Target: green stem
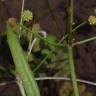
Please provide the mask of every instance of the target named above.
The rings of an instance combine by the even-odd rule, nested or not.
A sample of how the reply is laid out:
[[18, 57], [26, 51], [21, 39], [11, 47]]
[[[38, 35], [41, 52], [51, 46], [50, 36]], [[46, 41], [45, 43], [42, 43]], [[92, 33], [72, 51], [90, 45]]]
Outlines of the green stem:
[[83, 40], [73, 43], [73, 46], [82, 44], [87, 43], [91, 41], [96, 40], [96, 36]]
[[46, 38], [42, 37], [38, 34], [37, 34], [39, 38], [47, 43], [56, 47], [64, 47], [64, 45], [62, 44], [60, 44], [48, 41]]
[[72, 35], [72, 29], [73, 17], [73, 0], [68, 0], [67, 15], [67, 30], [68, 38], [68, 42], [71, 43]]
[[72, 80], [72, 84], [73, 88], [74, 96], [79, 96], [79, 94], [77, 84], [75, 71], [74, 62], [73, 55], [72, 46], [71, 47], [72, 43], [73, 36], [72, 38], [73, 33], [72, 35], [72, 30], [73, 16], [73, 0], [68, 0], [67, 14], [67, 27], [68, 41], [68, 53], [70, 68], [71, 76]]
[[20, 23], [22, 26], [22, 20], [23, 22], [22, 18], [22, 14], [24, 10], [24, 8], [25, 0], [22, 0], [22, 4], [21, 11], [21, 16]]
[[[20, 25], [23, 25], [22, 12], [23, 14], [24, 8], [25, 0], [22, 0], [22, 3], [21, 12]], [[21, 36], [21, 31], [20, 31], [19, 35], [19, 39]], [[22, 29], [20, 26], [20, 30]]]
[[86, 22], [83, 22], [77, 26], [72, 30], [72, 34], [74, 32], [76, 32], [76, 30], [77, 30], [86, 24], [88, 22], [84, 21]]
[[[83, 22], [77, 26], [73, 29], [72, 28], [72, 32], [70, 33], [74, 34], [74, 32], [76, 32], [79, 28], [83, 27], [86, 23], [86, 22], [87, 21]], [[67, 33], [65, 36], [65, 40], [68, 36], [68, 35]]]
[[70, 67], [71, 76], [73, 88], [74, 92], [74, 96], [79, 96], [79, 94], [76, 80], [75, 70], [74, 65], [73, 56], [72, 47], [70, 46], [68, 46], [68, 54]]

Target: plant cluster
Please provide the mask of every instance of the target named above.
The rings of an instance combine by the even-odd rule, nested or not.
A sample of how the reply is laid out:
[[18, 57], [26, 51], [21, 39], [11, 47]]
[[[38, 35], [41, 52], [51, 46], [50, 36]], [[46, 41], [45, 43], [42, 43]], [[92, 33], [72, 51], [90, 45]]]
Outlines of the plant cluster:
[[[37, 83], [34, 76], [39, 76], [39, 77], [48, 75], [48, 73], [43, 72], [41, 72], [40, 68], [42, 68], [44, 70], [48, 70], [47, 72], [50, 70], [54, 70], [53, 75], [53, 77], [58, 77], [63, 76], [61, 77], [66, 77], [70, 76], [72, 80], [72, 87], [71, 84], [68, 82], [64, 82], [64, 83], [61, 88], [59, 94], [61, 96], [69, 96], [71, 93], [71, 96], [78, 96], [84, 94], [86, 94], [84, 96], [93, 96], [88, 92], [86, 92], [86, 89], [84, 84], [78, 84], [77, 86], [76, 74], [74, 65], [73, 50], [74, 46], [76, 46], [79, 44], [83, 44], [91, 41], [96, 39], [96, 36], [92, 37], [79, 41], [75, 41], [75, 35], [78, 29], [79, 29], [87, 23], [92, 26], [96, 24], [96, 17], [94, 16], [89, 16], [88, 20], [73, 28], [73, 0], [68, 0], [67, 13], [67, 31], [66, 35], [63, 36], [61, 40], [59, 40], [54, 36], [47, 34], [45, 30], [42, 30], [42, 29], [38, 23], [34, 24], [30, 27], [31, 26], [27, 27], [26, 24], [26, 22], [28, 22], [33, 19], [34, 14], [29, 10], [24, 10], [24, 0], [23, 0], [22, 7], [21, 16], [21, 20], [19, 24], [16, 20], [16, 18], [9, 18], [7, 22], [7, 30], [6, 28], [8, 42], [11, 52], [16, 68], [16, 75], [18, 78], [18, 74], [19, 75], [26, 94], [28, 95], [26, 96], [40, 96], [40, 93], [38, 88]], [[27, 42], [24, 47], [20, 47], [23, 46], [25, 41]], [[26, 49], [24, 51], [24, 48], [26, 45]], [[31, 69], [32, 66], [32, 71]], [[79, 89], [80, 91], [77, 90]], [[15, 50], [16, 48], [16, 52]], [[42, 66], [43, 64], [43, 68]], [[22, 66], [22, 70], [21, 68]], [[32, 93], [31, 91], [32, 89]]]

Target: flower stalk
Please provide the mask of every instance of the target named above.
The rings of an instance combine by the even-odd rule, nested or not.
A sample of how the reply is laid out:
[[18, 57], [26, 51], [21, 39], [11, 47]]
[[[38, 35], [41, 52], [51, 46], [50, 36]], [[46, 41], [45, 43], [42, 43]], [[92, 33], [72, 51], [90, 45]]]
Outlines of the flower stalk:
[[68, 0], [67, 13], [67, 31], [66, 29], [68, 36], [68, 53], [69, 61], [70, 69], [71, 77], [72, 81], [73, 91], [74, 96], [79, 96], [78, 87], [77, 86], [76, 75], [75, 70], [73, 56], [73, 52], [72, 41], [73, 39], [72, 34], [72, 30], [73, 16], [73, 0]]
[[73, 87], [74, 95], [75, 96], [79, 96], [79, 94], [78, 90], [76, 77], [74, 64], [73, 55], [73, 48], [70, 46], [68, 46], [68, 54], [70, 67], [71, 78]]

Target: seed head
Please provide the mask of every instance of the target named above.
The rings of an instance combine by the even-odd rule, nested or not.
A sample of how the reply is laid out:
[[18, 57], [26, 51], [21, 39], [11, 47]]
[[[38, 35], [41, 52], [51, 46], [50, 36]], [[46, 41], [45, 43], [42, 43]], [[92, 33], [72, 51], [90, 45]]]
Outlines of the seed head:
[[33, 13], [29, 10], [24, 10], [22, 14], [22, 20], [25, 21], [29, 22], [29, 21], [33, 19]]
[[94, 16], [89, 16], [88, 21], [90, 25], [96, 25], [96, 17]]

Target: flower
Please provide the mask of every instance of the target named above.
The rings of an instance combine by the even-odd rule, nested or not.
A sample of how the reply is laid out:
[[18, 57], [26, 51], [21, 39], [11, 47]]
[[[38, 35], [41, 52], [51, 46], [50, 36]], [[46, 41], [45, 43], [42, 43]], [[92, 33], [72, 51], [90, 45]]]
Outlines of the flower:
[[25, 21], [29, 22], [29, 21], [33, 19], [33, 13], [29, 10], [24, 10], [22, 14], [22, 20]]
[[95, 25], [96, 23], [96, 17], [94, 16], [89, 16], [88, 21], [90, 25]]

